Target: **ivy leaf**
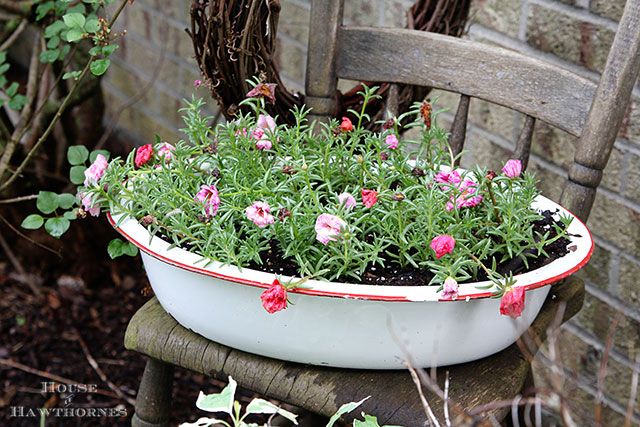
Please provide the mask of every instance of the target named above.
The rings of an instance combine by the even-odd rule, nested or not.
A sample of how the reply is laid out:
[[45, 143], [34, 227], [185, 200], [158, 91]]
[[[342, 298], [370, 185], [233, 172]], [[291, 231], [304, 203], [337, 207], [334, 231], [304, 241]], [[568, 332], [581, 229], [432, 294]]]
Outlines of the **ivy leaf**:
[[84, 166], [73, 166], [70, 170], [70, 179], [73, 184], [80, 185], [84, 183], [84, 179], [85, 179], [84, 173], [87, 168]]
[[108, 161], [110, 157], [110, 152], [106, 150], [95, 150], [93, 151], [92, 151], [89, 158], [91, 163], [95, 162], [96, 159], [99, 154], [102, 154]]
[[50, 38], [59, 33], [64, 29], [66, 28], [65, 24], [61, 21], [59, 20], [54, 22], [45, 28], [45, 38]]
[[109, 45], [102, 47], [102, 53], [106, 56], [107, 56], [111, 55], [114, 51], [118, 49], [120, 47], [117, 45]]
[[25, 96], [21, 94], [17, 94], [10, 100], [8, 104], [10, 108], [17, 111], [21, 110], [24, 106], [26, 104], [27, 100], [26, 96]]
[[43, 217], [37, 214], [31, 214], [25, 218], [21, 224], [21, 227], [26, 229], [33, 230], [40, 228], [44, 223], [44, 221]]
[[99, 22], [97, 18], [91, 18], [86, 21], [86, 22], [84, 26], [84, 30], [89, 33], [93, 34], [97, 32], [100, 28]]
[[64, 14], [63, 19], [64, 23], [68, 28], [75, 29], [83, 29], [85, 24], [86, 18], [80, 13], [69, 13], [65, 15]]
[[16, 94], [19, 87], [18, 83], [17, 82], [13, 82], [6, 90], [6, 92], [7, 96], [12, 97]]
[[83, 164], [89, 157], [89, 151], [85, 146], [81, 145], [77, 145], [73, 146], [70, 146], [67, 151], [67, 158], [68, 162], [72, 165], [78, 165]]
[[36, 9], [36, 21], [39, 21], [47, 15], [50, 11], [54, 9], [54, 5], [55, 5], [54, 1], [48, 1], [39, 5]]
[[46, 220], [45, 225], [45, 229], [52, 237], [59, 238], [69, 229], [70, 224], [69, 220], [63, 217], [53, 217], [55, 218], [50, 218]]
[[73, 210], [65, 212], [63, 215], [63, 217], [71, 221], [77, 219], [78, 215], [78, 213], [77, 209], [73, 209]]
[[229, 375], [229, 384], [219, 393], [215, 393], [207, 395], [201, 392], [197, 398], [196, 405], [199, 409], [211, 412], [224, 412], [232, 416], [233, 412], [234, 398], [237, 386], [236, 381]]
[[59, 195], [58, 196], [58, 204], [60, 208], [65, 209], [69, 209], [74, 205], [76, 201], [76, 197], [73, 195], [68, 193], [64, 193]]
[[73, 42], [81, 40], [84, 36], [85, 32], [82, 30], [76, 29], [74, 28], [69, 30], [66, 34], [66, 40], [69, 42]]
[[353, 411], [365, 401], [370, 398], [368, 397], [358, 402], [350, 402], [342, 405], [334, 415], [330, 419], [326, 427], [332, 427], [339, 419], [343, 415]]
[[40, 61], [43, 63], [51, 63], [55, 62], [58, 58], [60, 54], [60, 50], [58, 49], [55, 49], [51, 50], [46, 50], [41, 52], [40, 55]]
[[66, 80], [72, 78], [75, 80], [77, 80], [80, 76], [83, 73], [80, 71], [71, 71], [73, 72], [68, 72], [63, 75], [63, 80]]
[[47, 42], [47, 48], [52, 49], [53, 49], [57, 48], [60, 42], [60, 38], [56, 35], [52, 36]]
[[100, 76], [104, 74], [106, 72], [110, 65], [111, 61], [108, 59], [99, 59], [92, 62], [90, 67], [92, 74], [96, 76]]
[[49, 214], [54, 212], [59, 206], [58, 201], [58, 196], [56, 193], [47, 191], [40, 191], [36, 201], [36, 205], [39, 211], [45, 214]]
[[138, 254], [138, 248], [129, 242], [124, 241], [120, 239], [116, 238], [111, 241], [108, 245], [107, 250], [109, 255], [112, 260], [123, 255], [134, 256]]

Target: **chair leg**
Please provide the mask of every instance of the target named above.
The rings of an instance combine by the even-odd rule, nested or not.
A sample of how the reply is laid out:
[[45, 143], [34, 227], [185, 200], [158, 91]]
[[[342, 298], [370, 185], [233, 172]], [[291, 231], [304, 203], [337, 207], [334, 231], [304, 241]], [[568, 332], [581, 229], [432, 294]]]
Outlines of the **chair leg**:
[[136, 398], [135, 413], [132, 419], [132, 427], [168, 427], [171, 405], [172, 386], [174, 367], [157, 359], [149, 358], [146, 365]]

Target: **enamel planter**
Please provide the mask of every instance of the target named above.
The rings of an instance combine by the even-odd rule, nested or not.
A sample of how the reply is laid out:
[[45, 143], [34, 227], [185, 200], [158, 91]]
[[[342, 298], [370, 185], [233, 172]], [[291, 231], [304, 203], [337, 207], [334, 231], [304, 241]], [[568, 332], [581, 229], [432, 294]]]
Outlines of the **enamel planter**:
[[[491, 291], [477, 289], [486, 282], [462, 284], [459, 288], [459, 297], [454, 301], [444, 300], [437, 291], [437, 286], [373, 286], [310, 280], [289, 292], [290, 307], [274, 314], [268, 313], [262, 308], [260, 294], [276, 279], [273, 274], [206, 261], [197, 255], [176, 247], [157, 237], [153, 237], [135, 220], [130, 218], [108, 217], [112, 223], [123, 236], [139, 248], [152, 287], [162, 307], [182, 325], [216, 342], [244, 351], [293, 362], [347, 368], [378, 369], [403, 369], [403, 350], [409, 351], [417, 364], [423, 367], [450, 365], [475, 360], [495, 353], [511, 345], [531, 324], [538, 314], [549, 291], [549, 285], [572, 274], [586, 264], [593, 250], [593, 241], [587, 227], [575, 217], [568, 230], [571, 241], [569, 254], [539, 269], [515, 276], [518, 286], [526, 288], [525, 308], [518, 320], [499, 314], [500, 299], [490, 298]], [[541, 196], [536, 199], [535, 208], [571, 214], [552, 201]], [[294, 278], [280, 277], [284, 281]]]

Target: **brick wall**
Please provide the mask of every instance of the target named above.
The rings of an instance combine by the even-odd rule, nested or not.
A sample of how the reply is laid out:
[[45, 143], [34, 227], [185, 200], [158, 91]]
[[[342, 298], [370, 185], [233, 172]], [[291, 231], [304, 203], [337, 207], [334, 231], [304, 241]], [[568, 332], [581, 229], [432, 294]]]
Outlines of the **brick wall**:
[[[607, 405], [605, 420], [611, 425], [618, 425], [626, 409], [634, 364], [640, 354], [640, 245], [640, 142], [640, 89], [637, 89], [626, 121], [616, 143], [589, 221], [597, 243], [593, 259], [580, 275], [586, 280], [588, 292], [583, 310], [562, 329], [561, 356], [569, 374], [566, 387], [573, 401], [581, 404], [579, 416], [588, 418], [597, 389], [597, 374], [612, 323], [617, 320], [618, 324], [613, 333], [614, 347], [610, 355], [603, 399]], [[175, 138], [181, 123], [176, 112], [182, 98], [190, 96], [193, 82], [199, 76], [192, 55], [190, 40], [183, 30], [187, 25], [188, 1], [137, 0], [120, 23], [128, 32], [106, 81], [110, 111], [115, 113], [132, 103], [121, 115], [118, 125], [135, 142], [150, 141], [154, 132], [168, 139]], [[474, 0], [469, 38], [519, 51], [552, 62], [591, 79], [596, 79], [602, 70], [624, 6], [624, 0]], [[521, 114], [478, 100], [473, 100], [465, 162], [475, 162], [495, 168], [512, 151], [522, 120]], [[282, 76], [289, 89], [302, 91], [308, 33], [309, 0], [282, 0], [278, 50]], [[534, 146], [530, 169], [537, 173], [544, 193], [552, 198], [558, 199], [566, 165], [571, 161], [576, 139], [539, 121], [536, 126]], [[346, 20], [352, 23], [380, 26], [402, 26], [409, 0], [346, 0]], [[440, 92], [440, 103], [455, 109], [458, 97]], [[547, 370], [540, 362], [535, 369], [540, 381]], [[140, 93], [149, 82], [153, 82], [149, 91]], [[214, 114], [217, 106], [211, 101], [209, 110]]]

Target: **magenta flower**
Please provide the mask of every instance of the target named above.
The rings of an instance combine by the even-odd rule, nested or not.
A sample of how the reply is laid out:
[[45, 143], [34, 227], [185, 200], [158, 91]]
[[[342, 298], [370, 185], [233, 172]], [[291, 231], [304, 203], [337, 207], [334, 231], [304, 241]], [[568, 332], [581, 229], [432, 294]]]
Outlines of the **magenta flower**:
[[202, 80], [198, 79], [194, 80], [194, 84], [193, 82], [195, 88], [199, 88], [202, 84], [203, 83]]
[[442, 171], [437, 173], [434, 178], [436, 182], [440, 183], [449, 184], [455, 185], [461, 183], [461, 175], [455, 170], [447, 172]]
[[264, 291], [262, 293], [260, 297], [262, 301], [262, 304], [266, 311], [271, 314], [275, 313], [278, 311], [283, 310], [287, 308], [287, 291], [285, 287], [280, 283], [278, 279], [275, 279], [270, 287]]
[[256, 148], [260, 150], [268, 150], [272, 148], [272, 144], [269, 138], [265, 136], [265, 132], [262, 128], [257, 128], [252, 131], [252, 138], [258, 141], [256, 143]]
[[160, 147], [157, 152], [158, 157], [166, 161], [170, 161], [173, 157], [173, 152], [176, 148], [174, 146], [166, 142], [165, 142], [160, 145]]
[[395, 134], [388, 134], [385, 139], [385, 143], [389, 149], [396, 149], [398, 146], [399, 142]]
[[274, 223], [275, 219], [270, 213], [270, 207], [267, 203], [259, 201], [255, 201], [252, 205], [246, 208], [245, 211], [247, 218], [260, 228], [263, 228], [269, 225]]
[[449, 299], [456, 299], [458, 296], [458, 284], [455, 279], [451, 277], [447, 277], [445, 280], [442, 292], [442, 297]]
[[220, 204], [220, 200], [218, 191], [215, 185], [202, 185], [194, 198], [195, 201], [205, 204], [204, 205], [205, 216], [208, 218], [215, 216], [218, 210]]
[[447, 254], [451, 254], [455, 246], [456, 241], [452, 236], [448, 235], [439, 235], [432, 239], [430, 246], [435, 253], [437, 260]]
[[84, 171], [85, 180], [84, 181], [84, 185], [88, 187], [97, 184], [104, 174], [109, 165], [107, 160], [105, 156], [101, 154], [97, 154], [95, 161]]
[[92, 199], [91, 195], [88, 194], [78, 193], [78, 195], [81, 199], [81, 202], [83, 206], [84, 211], [95, 217], [99, 216], [100, 212], [100, 209], [99, 205], [95, 204]]
[[327, 214], [322, 214], [318, 216], [315, 225], [316, 239], [324, 245], [326, 245], [331, 241], [335, 241], [340, 235], [342, 231], [347, 225], [345, 221], [335, 215]]
[[355, 197], [349, 193], [348, 192], [344, 192], [339, 195], [338, 196], [339, 203], [345, 207], [347, 209], [351, 209], [355, 207], [357, 203]]
[[477, 190], [477, 183], [470, 180], [465, 180], [459, 185], [458, 189], [460, 193], [457, 195], [452, 195], [449, 202], [447, 202], [446, 207], [447, 211], [450, 211], [454, 209], [469, 207], [474, 207], [483, 201], [483, 196], [476, 194]]
[[137, 148], [134, 162], [136, 167], [139, 168], [144, 165], [150, 161], [153, 155], [153, 148], [151, 144], [147, 144]]
[[260, 83], [247, 93], [245, 97], [254, 97], [258, 98], [261, 97], [267, 99], [270, 103], [275, 104], [275, 89], [277, 85], [272, 83]]
[[372, 207], [377, 203], [378, 199], [378, 192], [374, 190], [366, 189], [362, 189], [361, 191], [363, 204], [368, 208]]
[[522, 164], [520, 160], [514, 159], [509, 159], [506, 163], [502, 170], [505, 175], [510, 178], [516, 178], [521, 174], [522, 170]]
[[504, 294], [501, 299], [500, 304], [500, 314], [509, 316], [513, 318], [517, 318], [521, 315], [523, 310], [525, 306], [525, 291], [523, 287], [513, 287], [508, 290]]

